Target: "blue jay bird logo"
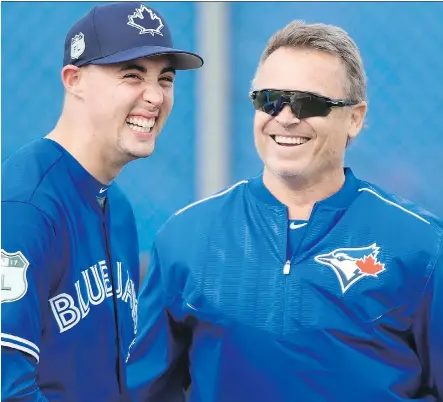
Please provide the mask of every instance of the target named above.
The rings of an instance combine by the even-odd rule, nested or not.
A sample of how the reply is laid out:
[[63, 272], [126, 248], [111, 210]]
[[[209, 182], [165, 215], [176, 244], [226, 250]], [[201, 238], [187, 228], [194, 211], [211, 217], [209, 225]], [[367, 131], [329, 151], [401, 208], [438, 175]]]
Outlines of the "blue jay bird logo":
[[164, 25], [160, 17], [157, 16], [152, 10], [143, 5], [140, 7], [135, 10], [134, 14], [128, 16], [128, 20], [127, 25], [137, 28], [140, 31], [139, 34], [143, 34], [148, 33], [152, 35], [156, 34], [162, 36], [161, 31]]
[[385, 270], [385, 264], [378, 262], [377, 257], [380, 248], [374, 243], [368, 247], [354, 248], [342, 248], [336, 249], [329, 253], [316, 256], [315, 261], [332, 268], [336, 274], [339, 280], [343, 294], [355, 283], [361, 279], [368, 276], [376, 277]]

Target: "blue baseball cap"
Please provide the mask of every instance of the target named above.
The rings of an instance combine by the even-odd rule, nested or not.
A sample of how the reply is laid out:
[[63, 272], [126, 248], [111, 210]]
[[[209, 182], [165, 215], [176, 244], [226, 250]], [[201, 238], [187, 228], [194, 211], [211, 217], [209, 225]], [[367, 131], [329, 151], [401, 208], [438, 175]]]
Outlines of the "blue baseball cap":
[[123, 2], [119, 3], [112, 3], [96, 6], [87, 14], [74, 24], [66, 35], [63, 66], [70, 64], [80, 67], [88, 64], [103, 65], [123, 62], [145, 57], [160, 55], [168, 55], [175, 69], [180, 70], [187, 70], [200, 68], [203, 64], [203, 58], [196, 54], [174, 48], [170, 31], [165, 20], [158, 12], [142, 3], [134, 2]]

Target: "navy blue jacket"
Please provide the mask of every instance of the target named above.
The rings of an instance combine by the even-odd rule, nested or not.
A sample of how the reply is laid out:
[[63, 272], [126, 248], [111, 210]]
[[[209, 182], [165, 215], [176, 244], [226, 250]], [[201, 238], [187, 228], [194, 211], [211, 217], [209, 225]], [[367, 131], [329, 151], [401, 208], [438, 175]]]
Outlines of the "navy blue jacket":
[[139, 278], [138, 242], [133, 212], [126, 198], [115, 184], [104, 186], [89, 174], [72, 156], [56, 143], [48, 139], [39, 139], [20, 149], [2, 164], [1, 275], [2, 292], [1, 299], [2, 401], [73, 401], [119, 402], [125, 393], [125, 361], [135, 336], [137, 315], [136, 302]]
[[265, 188], [261, 176], [240, 182], [226, 190], [190, 205], [175, 214], [158, 233], [153, 251], [153, 258], [139, 296], [139, 328], [129, 361], [128, 382], [133, 401], [175, 402], [184, 400], [183, 389], [191, 379], [190, 402], [390, 402], [408, 401], [434, 402], [443, 400], [443, 232], [441, 224], [436, 218], [412, 204], [355, 177], [350, 170], [346, 168], [346, 183], [340, 191], [315, 205], [299, 247], [288, 260], [288, 210]]

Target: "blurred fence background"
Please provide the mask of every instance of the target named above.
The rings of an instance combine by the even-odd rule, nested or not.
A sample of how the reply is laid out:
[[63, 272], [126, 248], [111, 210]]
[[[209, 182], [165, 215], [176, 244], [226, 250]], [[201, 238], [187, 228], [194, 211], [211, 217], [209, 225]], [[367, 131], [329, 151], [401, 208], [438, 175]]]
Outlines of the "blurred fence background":
[[[260, 171], [261, 164], [255, 151], [252, 134], [253, 111], [248, 99], [249, 86], [262, 50], [272, 33], [294, 19], [339, 25], [350, 33], [360, 48], [368, 77], [369, 109], [366, 129], [348, 150], [347, 162], [359, 176], [416, 202], [443, 218], [443, 2], [223, 2], [218, 3], [166, 2], [145, 2], [162, 13], [170, 25], [176, 46], [202, 53], [207, 60], [203, 70], [195, 72], [180, 72], [177, 77], [175, 107], [158, 141], [154, 155], [148, 159], [136, 161], [127, 166], [117, 180], [132, 202], [137, 219], [144, 269], [155, 233], [172, 213], [198, 198]], [[60, 77], [65, 33], [76, 20], [99, 2], [2, 2], [1, 12], [2, 42], [2, 108], [1, 113], [2, 161], [23, 144], [46, 134], [53, 128], [61, 110], [63, 93]]]

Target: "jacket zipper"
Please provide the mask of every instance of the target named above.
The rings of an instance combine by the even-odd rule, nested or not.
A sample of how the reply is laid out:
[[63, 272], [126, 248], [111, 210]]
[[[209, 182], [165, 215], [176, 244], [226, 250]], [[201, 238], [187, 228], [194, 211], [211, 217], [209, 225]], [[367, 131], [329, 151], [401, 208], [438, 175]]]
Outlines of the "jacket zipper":
[[[112, 294], [114, 315], [115, 325], [116, 330], [117, 348], [117, 378], [119, 389], [120, 394], [122, 393], [121, 376], [122, 371], [121, 352], [120, 330], [119, 329], [120, 325], [119, 321], [118, 304], [118, 300], [116, 296], [116, 286], [118, 286], [115, 279], [114, 271], [114, 267], [112, 259], [109, 241], [106, 222], [106, 216], [107, 215], [103, 214], [102, 221], [102, 227], [104, 235], [105, 241], [106, 252], [108, 259], [110, 267], [109, 271], [111, 279], [112, 287]], [[106, 206], [109, 208], [109, 205]]]
[[[287, 259], [283, 267], [283, 274], [288, 276], [291, 270], [291, 265], [294, 259], [295, 259], [296, 253], [299, 250], [295, 250], [292, 256], [290, 258], [288, 254], [290, 238], [287, 234], [286, 241], [286, 257]], [[314, 205], [309, 220], [308, 218], [308, 222], [305, 233], [305, 237], [308, 234], [310, 223], [315, 212], [317, 208], [317, 205]], [[299, 244], [298, 249], [299, 249], [303, 241], [302, 239]]]
[[283, 268], [283, 273], [284, 275], [288, 275], [290, 273], [291, 265], [291, 260], [287, 260], [284, 265]]
[[287, 287], [288, 276], [290, 272], [291, 268], [291, 262], [292, 258], [289, 254], [290, 247], [289, 246], [290, 242], [290, 238], [287, 226], [288, 218], [286, 215], [286, 231], [285, 229], [286, 237], [286, 261], [283, 267], [284, 282], [283, 286], [284, 286], [283, 296], [282, 323], [282, 335], [286, 334], [285, 333], [286, 321], [286, 315], [287, 317], [286, 310], [287, 291]]
[[[298, 246], [298, 249], [293, 252], [292, 256], [289, 256], [289, 251], [290, 249], [289, 245], [290, 241], [290, 237], [287, 228], [286, 231], [286, 261], [283, 266], [283, 270], [282, 270], [284, 277], [284, 293], [282, 317], [282, 336], [285, 332], [286, 310], [286, 305], [288, 286], [287, 287], [288, 277], [291, 270], [291, 266], [302, 243], [301, 240]], [[309, 229], [309, 225], [316, 209], [317, 205], [314, 205], [308, 223], [306, 230], [305, 235], [307, 235]], [[286, 222], [287, 225], [287, 219]]]

